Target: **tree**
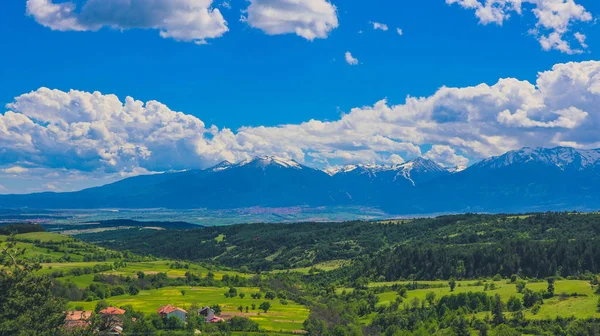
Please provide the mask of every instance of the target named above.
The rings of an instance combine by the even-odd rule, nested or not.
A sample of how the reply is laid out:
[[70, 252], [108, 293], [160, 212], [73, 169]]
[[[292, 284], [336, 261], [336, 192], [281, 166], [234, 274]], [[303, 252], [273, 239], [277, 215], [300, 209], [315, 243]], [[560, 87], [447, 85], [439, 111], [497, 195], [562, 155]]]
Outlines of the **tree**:
[[450, 278], [449, 284], [451, 293], [452, 292], [453, 292], [456, 286], [456, 282], [453, 278], [451, 280]]
[[485, 322], [479, 319], [476, 319], [474, 322], [474, 329], [479, 331], [479, 336], [486, 336], [488, 335], [489, 327]]
[[222, 311], [221, 307], [219, 305], [215, 305], [210, 307], [214, 312], [217, 315], [219, 315]]
[[522, 310], [523, 307], [520, 299], [514, 296], [511, 296], [507, 302], [507, 307], [508, 311], [512, 312], [516, 312]]
[[460, 317], [455, 318], [453, 322], [452, 329], [457, 336], [470, 336], [470, 332], [468, 323], [463, 315], [458, 316]]
[[600, 297], [598, 300], [597, 307], [597, 311], [600, 312]]
[[240, 305], [237, 309], [241, 312], [239, 313], [242, 313], [244, 308], [244, 307]]
[[522, 293], [526, 286], [526, 282], [522, 280], [518, 280], [515, 285], [516, 287], [517, 293]]
[[174, 316], [172, 316], [168, 318], [165, 323], [165, 328], [171, 330], [184, 329], [185, 326], [183, 321], [178, 318]]
[[240, 294], [239, 292], [239, 296], [242, 300], [245, 296], [245, 293], [241, 292]]
[[547, 278], [548, 287], [547, 288], [548, 295], [551, 297], [554, 296], [555, 289], [554, 282], [555, 284], [555, 279], [554, 277], [551, 277]]
[[522, 334], [521, 333], [507, 325], [503, 324], [495, 328], [495, 335], [500, 336], [519, 336]]
[[0, 270], [0, 335], [55, 335], [64, 322], [66, 306], [64, 301], [53, 296], [52, 291], [52, 280], [47, 276], [39, 276], [34, 273], [42, 267], [17, 261], [13, 255], [20, 253], [10, 241], [7, 246], [1, 245], [0, 264], [7, 265]]
[[428, 292], [426, 295], [426, 300], [429, 304], [430, 306], [433, 305], [436, 296], [434, 292]]
[[523, 292], [523, 304], [526, 308], [530, 308], [534, 306], [537, 303], [541, 303], [542, 301], [541, 295], [537, 292], [535, 292], [529, 289], [524, 289]]
[[269, 300], [274, 300], [276, 298], [276, 294], [274, 292], [270, 291], [266, 293], [264, 297]]
[[266, 302], [261, 303], [259, 307], [258, 308], [262, 310], [263, 310], [266, 314], [271, 307], [271, 304], [270, 303], [265, 301]]
[[97, 313], [102, 310], [108, 308], [109, 306], [108, 302], [104, 300], [99, 300], [101, 301], [98, 301], [95, 307], [94, 312]]
[[503, 313], [504, 311], [504, 304], [501, 299], [501, 298], [497, 293], [494, 297], [494, 300], [492, 310], [492, 317], [493, 315], [492, 321], [495, 325], [499, 325], [504, 323], [507, 321], [506, 320]]

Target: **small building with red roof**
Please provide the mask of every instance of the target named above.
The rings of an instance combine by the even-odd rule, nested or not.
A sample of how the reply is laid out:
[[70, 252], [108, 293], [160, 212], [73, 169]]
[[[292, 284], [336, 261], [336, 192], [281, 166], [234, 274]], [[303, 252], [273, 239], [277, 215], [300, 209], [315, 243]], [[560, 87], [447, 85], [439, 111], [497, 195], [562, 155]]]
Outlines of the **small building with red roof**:
[[158, 313], [161, 317], [165, 318], [169, 318], [173, 316], [174, 316], [181, 320], [185, 322], [187, 319], [187, 311], [183, 309], [169, 304], [158, 309]]
[[99, 311], [99, 314], [104, 315], [121, 315], [125, 314], [126, 311], [122, 309], [114, 307], [106, 307], [108, 308]]
[[93, 311], [70, 311], [66, 313], [64, 325], [66, 329], [77, 328], [85, 328], [91, 326], [90, 319]]

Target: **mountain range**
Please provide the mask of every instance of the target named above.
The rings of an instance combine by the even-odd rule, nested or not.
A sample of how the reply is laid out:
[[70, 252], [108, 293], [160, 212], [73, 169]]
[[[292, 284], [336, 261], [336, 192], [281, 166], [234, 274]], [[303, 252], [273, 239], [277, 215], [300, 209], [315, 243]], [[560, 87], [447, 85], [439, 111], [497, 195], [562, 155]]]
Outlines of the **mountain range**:
[[445, 168], [430, 160], [420, 158], [398, 165], [355, 165], [322, 171], [305, 166], [295, 161], [272, 156], [259, 157], [234, 164], [226, 161], [205, 170], [194, 170], [132, 177], [107, 185], [75, 192], [59, 193], [48, 192], [24, 195], [0, 195], [0, 208], [18, 208], [29, 207], [50, 209], [113, 208], [231, 209], [248, 207], [329, 206], [365, 206], [376, 207], [393, 214], [416, 214], [450, 212], [514, 212], [560, 210], [600, 210], [600, 149], [585, 150], [566, 147], [550, 148], [524, 148], [486, 159], [467, 168]]

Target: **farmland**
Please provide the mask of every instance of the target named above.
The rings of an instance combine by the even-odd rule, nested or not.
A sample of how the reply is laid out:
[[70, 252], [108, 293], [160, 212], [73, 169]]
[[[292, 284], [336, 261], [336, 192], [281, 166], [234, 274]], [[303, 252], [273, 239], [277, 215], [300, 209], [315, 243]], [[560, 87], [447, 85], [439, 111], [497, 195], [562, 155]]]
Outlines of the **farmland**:
[[[82, 290], [93, 284], [97, 275], [132, 277], [137, 277], [140, 272], [147, 275], [166, 274], [167, 278], [176, 279], [185, 278], [186, 273], [193, 273], [198, 276], [207, 276], [219, 282], [225, 277], [239, 277], [248, 279], [254, 275], [213, 266], [167, 260], [129, 261], [118, 264], [124, 258], [117, 254], [105, 261], [82, 261], [85, 255], [102, 252], [111, 252], [103, 248], [81, 242], [71, 237], [54, 233], [42, 232], [15, 234], [15, 248], [24, 250], [20, 258], [32, 260], [52, 260], [52, 262], [40, 263], [39, 274], [59, 274], [64, 271], [65, 276], [58, 276], [58, 280], [65, 283], [73, 283]], [[155, 313], [158, 308], [168, 304], [172, 304], [187, 308], [194, 304], [202, 306], [212, 306], [217, 305], [221, 307], [223, 316], [242, 316], [257, 322], [262, 330], [278, 332], [291, 332], [301, 330], [302, 324], [309, 314], [307, 308], [290, 300], [271, 300], [271, 307], [267, 313], [259, 311], [258, 306], [263, 300], [252, 299], [251, 294], [261, 292], [258, 287], [238, 287], [237, 289], [244, 297], [224, 297], [227, 287], [170, 286], [151, 290], [142, 290], [136, 295], [129, 294], [113, 296], [105, 299], [113, 306], [131, 306], [137, 311], [149, 314]], [[71, 301], [69, 307], [89, 310], [93, 310], [99, 300]], [[68, 275], [75, 270], [92, 269], [96, 266], [102, 266], [110, 269], [104, 271], [75, 275]], [[49, 253], [45, 246], [49, 244], [58, 246], [57, 250]], [[69, 255], [69, 261], [61, 260], [65, 255]], [[244, 306], [243, 312], [238, 311], [239, 306]], [[6, 240], [7, 236], [0, 236], [0, 240]], [[244, 310], [248, 307], [248, 313]]]
[[[245, 316], [259, 323], [260, 327], [265, 330], [276, 331], [286, 331], [301, 330], [303, 321], [308, 317], [308, 309], [300, 304], [289, 302], [285, 305], [281, 304], [279, 300], [273, 300], [271, 309], [266, 313], [262, 312], [257, 309], [252, 310], [252, 305], [258, 306], [262, 301], [250, 298], [250, 294], [259, 292], [259, 288], [245, 287], [237, 287], [238, 293], [244, 293], [246, 297], [225, 298], [226, 288], [210, 287], [173, 287], [144, 291], [135, 296], [127, 295], [111, 297], [110, 303], [117, 306], [131, 305], [137, 310], [146, 313], [154, 313], [160, 307], [169, 304], [173, 304], [185, 308], [190, 307], [193, 303], [202, 306], [208, 306], [219, 305], [223, 311], [223, 315], [230, 315]], [[72, 307], [80, 306], [92, 310], [98, 301], [90, 302], [71, 302]], [[238, 306], [250, 307], [249, 313], [239, 313]]]

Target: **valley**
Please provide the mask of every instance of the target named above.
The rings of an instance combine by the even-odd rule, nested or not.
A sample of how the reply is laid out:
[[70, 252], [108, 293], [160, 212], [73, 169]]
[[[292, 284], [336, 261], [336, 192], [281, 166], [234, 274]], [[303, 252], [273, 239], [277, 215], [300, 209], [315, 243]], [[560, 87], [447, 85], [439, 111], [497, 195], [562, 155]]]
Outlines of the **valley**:
[[[578, 335], [574, 330], [595, 327], [600, 319], [598, 282], [600, 251], [596, 239], [600, 233], [600, 214], [572, 212], [510, 215], [470, 214], [373, 222], [274, 224], [251, 224], [213, 227], [146, 229], [141, 226], [94, 232], [81, 232], [71, 236], [44, 231], [42, 226], [35, 224], [15, 224], [3, 227], [27, 232], [0, 236], [0, 243], [21, 263], [38, 264], [34, 277], [48, 277], [52, 282], [51, 294], [63, 300], [65, 311], [98, 311], [99, 307], [112, 306], [121, 308], [136, 321], [123, 323], [125, 335], [144, 330], [161, 335], [186, 335], [196, 329], [206, 333], [251, 334], [259, 330], [262, 334], [357, 335], [396, 335], [397, 327], [411, 334], [461, 335], [461, 327], [475, 335], [485, 328], [488, 335], [506, 335], [506, 330], [519, 334], [554, 335], [560, 329], [564, 335]], [[155, 312], [169, 304], [188, 311], [187, 324], [167, 326]], [[213, 324], [194, 319], [190, 313], [204, 306], [213, 307], [226, 322]], [[259, 308], [265, 301], [269, 304], [267, 311]]]

